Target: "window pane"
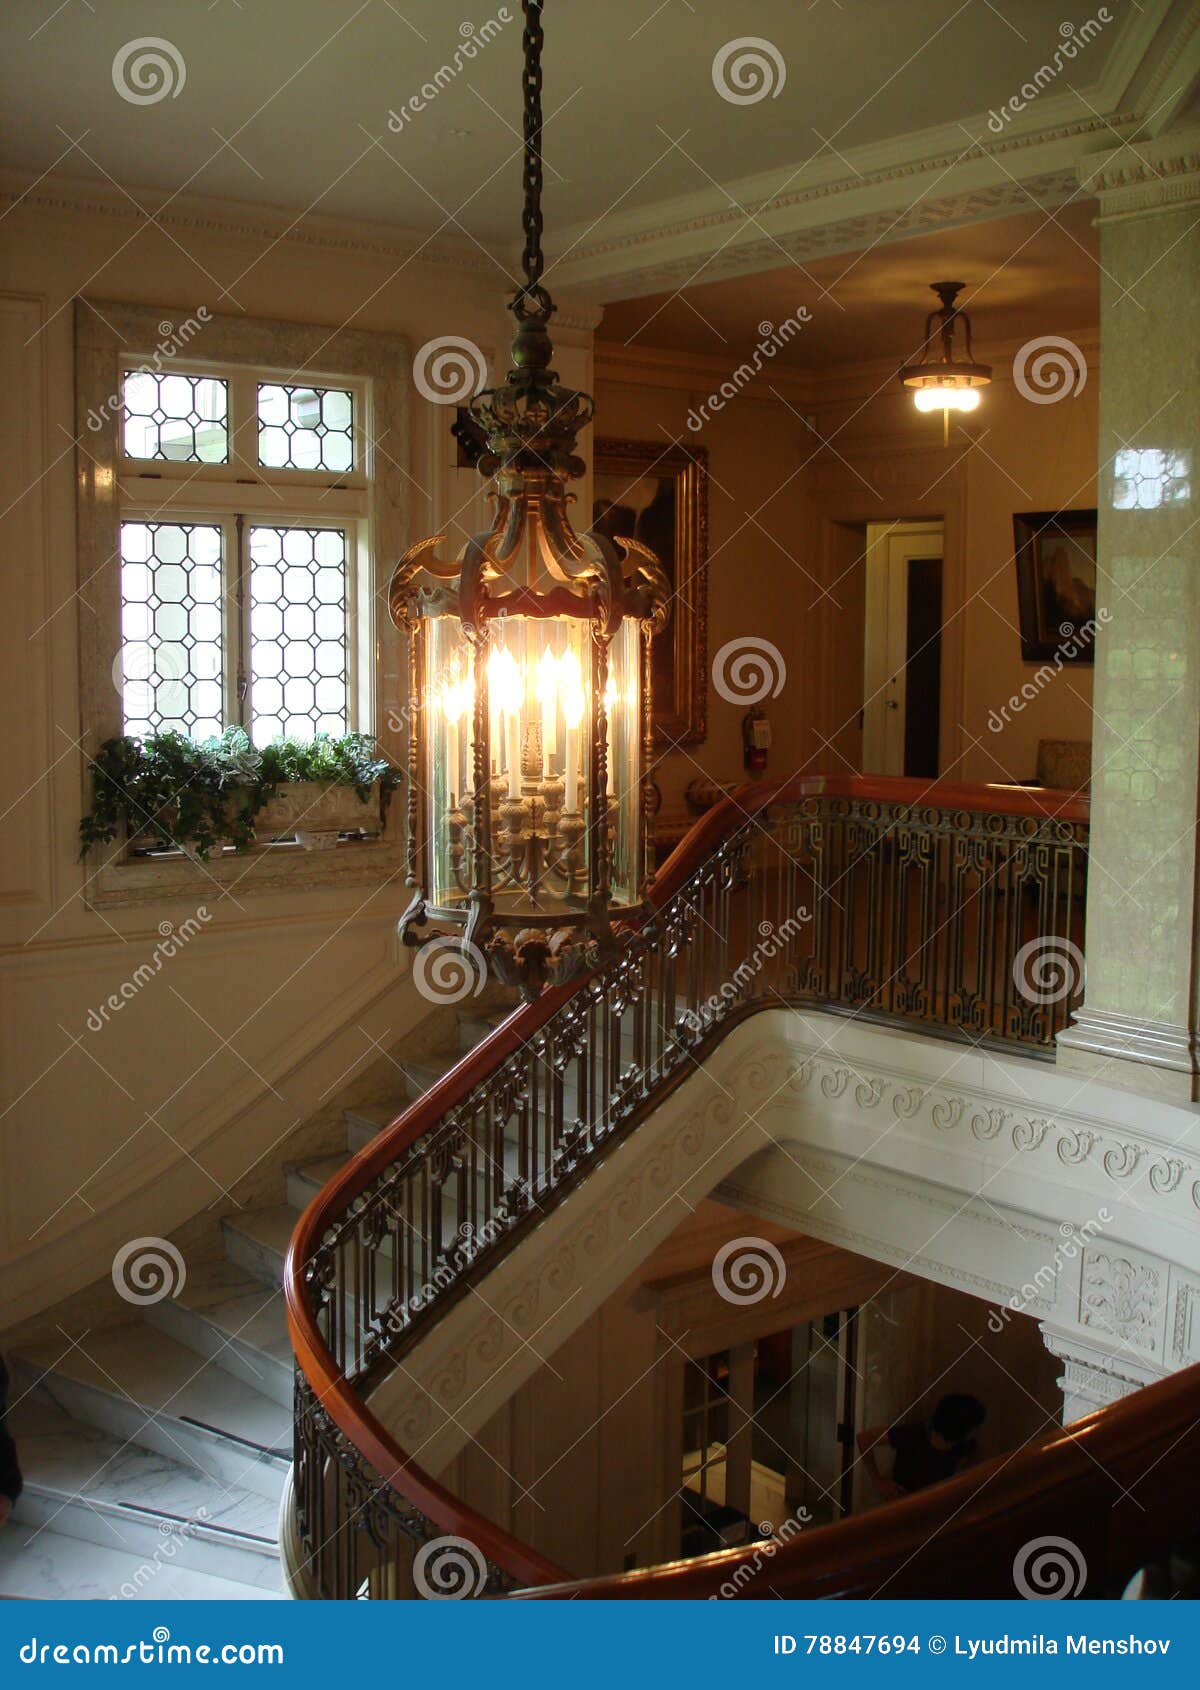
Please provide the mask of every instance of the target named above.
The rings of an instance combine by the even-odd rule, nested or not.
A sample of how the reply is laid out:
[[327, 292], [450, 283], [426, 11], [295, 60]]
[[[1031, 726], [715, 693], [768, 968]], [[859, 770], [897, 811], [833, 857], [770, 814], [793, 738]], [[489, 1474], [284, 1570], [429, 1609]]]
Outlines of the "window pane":
[[252, 525], [250, 533], [250, 613], [251, 739], [259, 745], [284, 736], [308, 742], [318, 733], [340, 735], [348, 732], [348, 539], [345, 530]]
[[259, 464], [265, 467], [280, 467], [344, 472], [353, 468], [353, 395], [350, 391], [263, 383], [258, 387], [259, 439]]
[[125, 732], [136, 736], [169, 728], [199, 741], [222, 732], [223, 672], [221, 637], [221, 529], [214, 525], [124, 522], [121, 526], [122, 646], [118, 662]]
[[228, 384], [221, 379], [135, 370], [126, 372], [123, 379], [124, 420], [122, 429], [126, 457], [209, 463], [228, 462]]

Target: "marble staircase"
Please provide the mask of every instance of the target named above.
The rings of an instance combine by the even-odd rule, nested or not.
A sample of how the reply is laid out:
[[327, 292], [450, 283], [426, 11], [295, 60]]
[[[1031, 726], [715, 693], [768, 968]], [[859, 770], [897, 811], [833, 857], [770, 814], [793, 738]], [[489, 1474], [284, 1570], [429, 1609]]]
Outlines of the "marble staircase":
[[18, 1446], [26, 1487], [11, 1520], [0, 1536], [0, 1597], [178, 1599], [283, 1597], [277, 1531], [278, 1505], [291, 1460], [292, 1362], [280, 1287], [284, 1254], [298, 1215], [328, 1179], [510, 1011], [458, 1014], [453, 1040], [421, 1062], [402, 1063], [395, 1098], [380, 1106], [345, 1111], [346, 1152], [283, 1168], [284, 1203], [226, 1216], [221, 1223], [224, 1256], [190, 1271], [179, 1294], [145, 1306], [131, 1322], [72, 1339], [64, 1334], [11, 1351], [10, 1427]]

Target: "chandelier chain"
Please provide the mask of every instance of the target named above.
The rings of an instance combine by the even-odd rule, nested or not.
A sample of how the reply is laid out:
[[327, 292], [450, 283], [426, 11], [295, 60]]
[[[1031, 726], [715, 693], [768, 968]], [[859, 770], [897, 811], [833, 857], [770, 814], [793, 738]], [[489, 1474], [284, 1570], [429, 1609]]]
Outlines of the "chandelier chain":
[[523, 176], [524, 201], [522, 222], [525, 238], [523, 258], [524, 284], [520, 292], [528, 303], [540, 304], [540, 282], [544, 262], [541, 242], [543, 227], [541, 204], [543, 173], [541, 146], [542, 114], [542, 73], [541, 60], [544, 37], [541, 18], [543, 0], [523, 0], [525, 23], [523, 37], [524, 153]]

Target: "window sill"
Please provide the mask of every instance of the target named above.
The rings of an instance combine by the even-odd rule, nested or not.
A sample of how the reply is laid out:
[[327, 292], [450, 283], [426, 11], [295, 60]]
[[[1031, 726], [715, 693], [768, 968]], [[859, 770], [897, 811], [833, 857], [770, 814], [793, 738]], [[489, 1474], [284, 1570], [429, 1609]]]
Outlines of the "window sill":
[[392, 880], [400, 893], [404, 887], [405, 853], [401, 841], [384, 833], [364, 839], [343, 838], [333, 849], [308, 850], [292, 842], [263, 843], [240, 853], [228, 847], [201, 863], [180, 852], [138, 856], [120, 853], [98, 867], [90, 863], [84, 897], [86, 907], [98, 910], [154, 904], [169, 900], [229, 899], [239, 903], [252, 895], [378, 884]]

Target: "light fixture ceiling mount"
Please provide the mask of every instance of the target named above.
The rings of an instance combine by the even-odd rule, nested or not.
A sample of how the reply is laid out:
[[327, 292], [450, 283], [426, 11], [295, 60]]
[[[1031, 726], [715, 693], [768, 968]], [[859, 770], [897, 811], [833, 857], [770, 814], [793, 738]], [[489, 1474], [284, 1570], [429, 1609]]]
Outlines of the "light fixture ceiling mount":
[[[970, 412], [980, 404], [980, 389], [991, 382], [991, 367], [974, 360], [970, 317], [954, 303], [966, 284], [959, 281], [941, 281], [930, 284], [942, 305], [927, 315], [923, 340], [916, 362], [903, 365], [899, 373], [903, 385], [912, 391], [915, 406], [921, 412], [942, 409], [947, 439], [949, 411]], [[964, 355], [957, 354], [955, 336], [961, 326]]]

